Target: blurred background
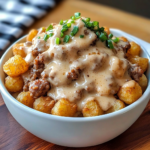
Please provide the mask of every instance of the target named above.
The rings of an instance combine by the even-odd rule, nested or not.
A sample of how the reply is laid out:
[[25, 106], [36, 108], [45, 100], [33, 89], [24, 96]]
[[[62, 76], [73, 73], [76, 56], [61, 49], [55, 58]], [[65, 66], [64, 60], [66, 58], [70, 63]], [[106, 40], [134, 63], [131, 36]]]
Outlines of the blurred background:
[[99, 4], [105, 4], [103, 5], [109, 6], [122, 10], [132, 13], [145, 17], [150, 18], [150, 0], [89, 0], [87, 1], [93, 2]]

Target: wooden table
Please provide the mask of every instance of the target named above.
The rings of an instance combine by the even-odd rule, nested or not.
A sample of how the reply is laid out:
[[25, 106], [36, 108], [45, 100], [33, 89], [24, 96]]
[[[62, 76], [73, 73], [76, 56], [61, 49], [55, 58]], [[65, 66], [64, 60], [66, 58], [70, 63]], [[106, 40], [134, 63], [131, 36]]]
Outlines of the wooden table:
[[[81, 12], [82, 16], [90, 17], [94, 20], [99, 21], [102, 26], [104, 25], [109, 27], [116, 28], [123, 30], [140, 38], [150, 43], [150, 20], [145, 18], [134, 15], [114, 9], [100, 5], [83, 1], [76, 1], [71, 0], [69, 1], [64, 1], [59, 4], [55, 9], [48, 13], [45, 17], [38, 21], [34, 24], [27, 30], [23, 33], [26, 34], [30, 29], [48, 25], [52, 22], [58, 22], [62, 19], [67, 19], [76, 12]], [[37, 150], [49, 150], [49, 149], [53, 150], [76, 149], [74, 148], [69, 148], [56, 145], [42, 140], [36, 137], [27, 131], [16, 122], [9, 112], [5, 105], [1, 96], [0, 97], [0, 150], [26, 150], [24, 149], [32, 150], [30, 149]], [[102, 150], [129, 150], [133, 149], [140, 150], [150, 150], [150, 103], [149, 103], [140, 118], [125, 132], [121, 135], [114, 139], [106, 143], [97, 146], [86, 148], [81, 148], [82, 150], [86, 149], [93, 150], [101, 149]]]

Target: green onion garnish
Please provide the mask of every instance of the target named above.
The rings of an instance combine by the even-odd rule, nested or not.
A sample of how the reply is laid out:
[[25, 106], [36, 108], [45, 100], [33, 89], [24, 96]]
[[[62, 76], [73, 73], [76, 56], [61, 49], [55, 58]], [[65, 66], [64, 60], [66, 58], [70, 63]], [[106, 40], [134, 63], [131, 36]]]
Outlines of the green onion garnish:
[[68, 43], [70, 38], [70, 37], [71, 36], [67, 35], [65, 36], [63, 41], [66, 43]]
[[72, 16], [71, 19], [74, 20], [75, 20], [75, 16]]
[[86, 18], [85, 21], [88, 22], [90, 21], [90, 18]]
[[68, 28], [63, 28], [62, 27], [61, 32], [64, 32], [68, 30]]
[[63, 37], [64, 35], [62, 31], [60, 36]]
[[77, 12], [73, 15], [75, 15], [75, 18], [80, 17], [81, 13]]
[[108, 42], [108, 47], [111, 49], [115, 48], [114, 47], [111, 40], [106, 41]]
[[56, 36], [55, 42], [58, 46], [60, 43], [60, 39], [57, 37]]
[[102, 42], [106, 41], [107, 40], [107, 36], [103, 33], [101, 33], [99, 37]]
[[50, 32], [49, 37], [52, 37], [53, 35], [53, 33], [51, 33]]
[[62, 23], [65, 24], [69, 21], [67, 20], [66, 20]]
[[73, 21], [72, 19], [71, 23], [75, 23], [74, 19]]
[[104, 31], [104, 27], [102, 27], [98, 29], [100, 30], [98, 31], [103, 32]]
[[40, 39], [40, 36], [36, 37], [39, 39]]
[[52, 28], [53, 30], [53, 26], [51, 25], [49, 25], [46, 30], [47, 31], [51, 30]]
[[71, 33], [72, 36], [76, 35], [76, 33], [77, 33], [79, 29], [78, 26], [74, 26], [74, 27]]
[[84, 36], [85, 35], [80, 35], [80, 38], [83, 38]]
[[49, 37], [49, 35], [45, 34], [44, 37], [44, 41], [46, 42]]
[[113, 34], [111, 33], [107, 36], [111, 39], [113, 36]]
[[93, 25], [95, 26], [99, 26], [99, 22], [95, 21], [93, 21]]
[[117, 37], [115, 39], [111, 39], [114, 40], [112, 41], [116, 43], [119, 42], [119, 38]]
[[67, 23], [67, 27], [70, 28], [71, 27], [71, 23]]
[[78, 16], [78, 17], [75, 18], [77, 19], [82, 18], [80, 17], [82, 16]]
[[60, 20], [59, 24], [62, 25], [63, 25], [63, 20]]
[[74, 36], [74, 33], [72, 32], [69, 34], [72, 36]]

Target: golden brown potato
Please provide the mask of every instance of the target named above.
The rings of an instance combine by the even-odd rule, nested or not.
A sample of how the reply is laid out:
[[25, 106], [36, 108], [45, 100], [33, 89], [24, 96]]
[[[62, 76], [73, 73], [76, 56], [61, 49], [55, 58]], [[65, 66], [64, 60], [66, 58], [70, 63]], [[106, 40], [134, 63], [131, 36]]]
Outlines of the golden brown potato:
[[33, 108], [33, 106], [34, 98], [30, 96], [30, 92], [29, 91], [27, 92], [23, 92], [19, 93], [19, 94], [16, 99], [23, 104], [29, 107]]
[[123, 109], [125, 106], [124, 102], [123, 102], [120, 100], [116, 100], [115, 104], [109, 109], [104, 113], [110, 113]]
[[25, 57], [26, 55], [24, 49], [24, 43], [17, 43], [19, 44], [15, 44], [12, 49], [13, 50], [13, 54], [16, 55], [20, 55], [21, 57]]
[[24, 73], [28, 70], [28, 65], [24, 59], [19, 55], [16, 55], [12, 57], [3, 65], [3, 69], [6, 74], [12, 77], [18, 76]]
[[123, 101], [127, 104], [130, 104], [134, 102], [139, 98], [142, 96], [142, 90], [138, 83], [133, 80], [129, 80], [131, 81], [126, 82], [120, 89], [118, 93], [118, 95], [119, 99]]
[[51, 109], [54, 107], [55, 103], [56, 102], [49, 97], [41, 97], [37, 99], [36, 99], [33, 104], [33, 108], [36, 110], [46, 113], [50, 114], [51, 113]]
[[29, 32], [29, 33], [27, 37], [27, 41], [31, 41], [32, 43], [32, 39], [37, 35], [38, 31], [39, 30], [33, 29]]
[[108, 27], [104, 26], [104, 30], [109, 36], [110, 32], [110, 31]]
[[130, 50], [129, 48], [127, 52], [127, 57], [130, 57], [131, 55], [134, 56], [139, 56], [140, 55], [141, 47], [137, 44], [134, 42], [130, 42], [131, 48], [130, 46]]
[[128, 39], [122, 36], [123, 37], [119, 37], [119, 39], [125, 42], [129, 41], [128, 40]]
[[82, 112], [84, 117], [89, 117], [102, 115], [103, 113], [103, 111], [96, 100], [94, 99], [90, 100], [88, 100], [83, 108]]
[[147, 77], [143, 74], [142, 73], [142, 77], [140, 77], [138, 82], [142, 89], [142, 93], [143, 92], [146, 90], [148, 82]]
[[138, 56], [132, 56], [128, 57], [128, 60], [133, 64], [137, 64], [139, 67], [140, 65], [140, 67], [143, 71], [144, 73], [147, 69], [148, 65], [148, 59], [147, 58], [143, 58]]
[[24, 83], [22, 77], [20, 76], [16, 77], [12, 77], [8, 76], [5, 78], [5, 86], [9, 92], [17, 92], [22, 91]]
[[76, 104], [72, 103], [69, 101], [65, 99], [60, 99], [55, 105], [52, 109], [51, 113], [54, 115], [63, 116], [69, 117], [73, 117], [75, 114], [77, 110], [77, 108]]

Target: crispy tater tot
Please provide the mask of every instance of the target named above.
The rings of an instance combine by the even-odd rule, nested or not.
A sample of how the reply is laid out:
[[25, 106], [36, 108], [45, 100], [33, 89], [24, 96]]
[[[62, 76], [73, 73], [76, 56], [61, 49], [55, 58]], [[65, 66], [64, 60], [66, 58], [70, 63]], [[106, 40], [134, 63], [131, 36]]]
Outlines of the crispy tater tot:
[[12, 49], [13, 50], [13, 54], [16, 55], [20, 55], [21, 57], [25, 57], [26, 55], [24, 49], [24, 43], [18, 43], [14, 45]]
[[65, 99], [60, 99], [54, 106], [52, 109], [51, 113], [54, 115], [63, 116], [69, 117], [73, 117], [75, 114], [77, 110], [77, 105], [73, 103], [72, 103], [69, 101]]
[[39, 30], [33, 29], [29, 32], [29, 33], [27, 37], [27, 41], [33, 42], [32, 41], [32, 39], [37, 35], [38, 31]]
[[33, 106], [34, 109], [42, 112], [50, 114], [51, 113], [51, 109], [54, 107], [55, 103], [56, 102], [49, 97], [43, 97], [43, 96], [39, 98], [34, 101]]
[[126, 82], [120, 89], [118, 93], [118, 95], [119, 99], [126, 103], [127, 104], [131, 104], [141, 97], [142, 95], [142, 90], [138, 83], [133, 80], [129, 80], [131, 81]]
[[131, 43], [130, 41], [131, 48], [130, 46], [130, 50], [129, 48], [126, 55], [128, 56], [126, 57], [128, 57], [132, 55], [133, 56], [139, 56], [140, 55], [141, 47], [136, 43], [132, 41]]
[[128, 57], [128, 60], [133, 64], [137, 64], [139, 67], [140, 65], [140, 67], [143, 71], [144, 73], [147, 69], [148, 65], [148, 59], [147, 58], [143, 58], [138, 56], [130, 56], [132, 57]]
[[82, 112], [84, 117], [89, 117], [102, 115], [103, 113], [103, 111], [96, 100], [92, 98], [90, 101], [90, 99], [86, 101], [88, 102], [85, 103], [85, 107], [84, 105]]
[[128, 39], [122, 36], [123, 37], [119, 37], [119, 39], [125, 42], [129, 41], [128, 40]]
[[138, 82], [142, 89], [142, 93], [143, 92], [146, 90], [148, 82], [147, 77], [143, 74], [142, 73], [142, 77], [140, 77]]
[[12, 57], [3, 65], [3, 69], [6, 74], [12, 77], [18, 76], [26, 72], [27, 71], [29, 66], [28, 65], [24, 59], [19, 55], [16, 55]]
[[16, 77], [12, 77], [8, 76], [5, 78], [5, 86], [9, 92], [17, 92], [22, 91], [24, 83], [22, 77], [20, 76]]
[[120, 100], [116, 100], [115, 104], [109, 109], [104, 113], [107, 113], [105, 114], [110, 113], [123, 109], [125, 106], [124, 102]]
[[110, 32], [110, 31], [108, 27], [104, 26], [104, 30], [109, 36]]
[[34, 98], [30, 96], [30, 92], [29, 91], [27, 92], [23, 92], [19, 93], [19, 94], [16, 99], [23, 104], [29, 107], [33, 108], [33, 106]]

